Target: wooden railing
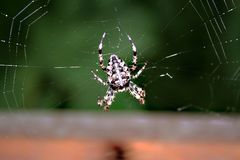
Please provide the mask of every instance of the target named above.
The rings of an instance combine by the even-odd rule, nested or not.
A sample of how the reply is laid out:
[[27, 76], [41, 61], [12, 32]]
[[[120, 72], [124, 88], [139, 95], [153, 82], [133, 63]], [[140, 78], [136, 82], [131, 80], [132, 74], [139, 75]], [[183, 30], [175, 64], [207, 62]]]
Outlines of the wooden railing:
[[205, 114], [206, 115], [180, 113], [176, 114], [166, 113], [133, 113], [113, 112], [97, 114], [98, 113], [62, 113], [0, 113], [0, 160], [9, 160], [33, 160], [37, 159], [44, 160], [66, 160], [71, 159], [98, 160], [104, 160], [108, 159], [117, 160], [156, 160], [160, 159], [169, 160], [226, 160], [240, 160], [240, 117], [237, 115], [229, 115], [219, 114], [221, 115]]

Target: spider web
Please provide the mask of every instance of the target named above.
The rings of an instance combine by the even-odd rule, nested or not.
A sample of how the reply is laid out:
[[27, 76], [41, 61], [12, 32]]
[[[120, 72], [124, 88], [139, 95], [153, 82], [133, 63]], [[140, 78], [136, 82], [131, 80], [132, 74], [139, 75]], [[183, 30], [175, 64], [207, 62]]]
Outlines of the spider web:
[[[240, 89], [239, 82], [240, 72], [238, 51], [239, 47], [239, 25], [238, 21], [240, 14], [239, 2], [235, 0], [195, 0], [174, 2], [174, 1], [163, 2], [159, 1], [146, 3], [131, 1], [118, 1], [110, 0], [105, 2], [91, 1], [80, 1], [62, 2], [51, 0], [22, 0], [17, 2], [9, 1], [1, 2], [0, 12], [1, 26], [0, 40], [1, 60], [0, 64], [1, 76], [0, 86], [1, 90], [0, 103], [2, 109], [14, 110], [54, 108], [96, 109], [97, 96], [104, 96], [107, 88], [94, 81], [90, 70], [99, 69], [97, 48], [103, 32], [108, 33], [104, 43], [103, 53], [106, 63], [111, 53], [116, 53], [130, 65], [132, 57], [131, 46], [127, 38], [127, 33], [131, 36], [137, 47], [139, 69], [147, 60], [148, 66], [135, 83], [147, 90], [147, 95], [145, 108], [152, 110], [172, 110], [177, 111], [192, 110], [208, 112], [225, 111], [235, 112], [239, 110], [239, 103]], [[117, 95], [112, 108], [140, 109], [144, 108], [127, 93]], [[102, 79], [106, 79], [106, 75], [100, 69], [97, 73]]]

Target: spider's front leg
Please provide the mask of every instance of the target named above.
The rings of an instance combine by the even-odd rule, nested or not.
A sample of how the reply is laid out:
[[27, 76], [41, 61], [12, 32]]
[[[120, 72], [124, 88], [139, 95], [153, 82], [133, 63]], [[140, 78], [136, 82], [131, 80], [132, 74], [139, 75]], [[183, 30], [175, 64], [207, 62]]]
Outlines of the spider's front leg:
[[102, 107], [104, 107], [104, 111], [109, 111], [109, 107], [110, 107], [115, 97], [115, 93], [114, 92], [110, 87], [107, 91], [107, 92], [103, 99], [99, 98], [98, 101], [98, 105]]
[[105, 71], [106, 71], [106, 66], [104, 66], [103, 61], [104, 61], [102, 51], [103, 45], [103, 41], [106, 35], [106, 33], [104, 32], [101, 40], [98, 48], [99, 58], [99, 64], [101, 68]]
[[132, 71], [134, 71], [137, 67], [137, 51], [136, 47], [131, 38], [129, 35], [127, 35], [130, 42], [132, 46], [133, 53], [133, 57], [132, 62], [133, 64], [131, 68], [129, 69]]
[[145, 91], [141, 88], [137, 86], [137, 85], [130, 81], [129, 86], [129, 88], [130, 94], [134, 96], [140, 103], [140, 104], [144, 104], [145, 102], [145, 98], [144, 100], [145, 96]]

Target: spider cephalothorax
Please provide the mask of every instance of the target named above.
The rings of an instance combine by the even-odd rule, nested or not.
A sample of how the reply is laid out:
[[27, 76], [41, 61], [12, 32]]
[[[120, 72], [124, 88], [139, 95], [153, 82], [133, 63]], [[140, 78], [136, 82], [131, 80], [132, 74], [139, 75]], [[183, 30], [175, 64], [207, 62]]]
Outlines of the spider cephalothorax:
[[146, 103], [145, 102], [144, 97], [145, 99], [145, 91], [132, 82], [131, 79], [136, 79], [142, 72], [145, 68], [146, 66], [146, 62], [144, 65], [135, 75], [131, 75], [132, 71], [136, 70], [137, 57], [137, 53], [136, 48], [129, 35], [128, 34], [128, 38], [132, 45], [133, 55], [133, 65], [129, 68], [123, 60], [116, 55], [112, 54], [109, 59], [107, 67], [104, 66], [103, 61], [102, 49], [103, 45], [103, 41], [105, 37], [106, 33], [104, 33], [100, 42], [98, 51], [99, 53], [99, 64], [102, 69], [107, 73], [108, 77], [108, 78], [107, 82], [105, 82], [100, 78], [92, 71], [94, 78], [104, 85], [109, 87], [106, 94], [103, 99], [98, 98], [98, 104], [99, 106], [103, 106], [105, 111], [108, 111], [110, 106], [115, 98], [115, 94], [119, 92], [128, 91], [142, 104]]

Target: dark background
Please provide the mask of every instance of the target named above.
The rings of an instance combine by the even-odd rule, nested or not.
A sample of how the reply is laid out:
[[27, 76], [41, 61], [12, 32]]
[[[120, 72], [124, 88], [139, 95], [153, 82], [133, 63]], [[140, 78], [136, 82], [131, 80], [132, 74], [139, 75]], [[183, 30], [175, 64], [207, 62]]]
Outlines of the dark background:
[[[217, 112], [239, 112], [239, 98], [240, 94], [239, 77], [239, 33], [240, 21], [239, 2], [227, 0], [225, 5], [224, 0], [214, 1], [170, 1], [141, 1], [133, 0], [129, 1], [111, 0], [101, 1], [93, 0], [49, 1], [40, 0], [30, 4], [31, 0], [8, 1], [0, 1], [0, 37], [1, 41], [0, 46], [0, 106], [2, 110], [60, 109], [97, 110], [97, 96], [103, 97], [107, 89], [92, 78], [91, 70], [99, 69], [97, 74], [104, 79], [108, 78], [98, 67], [97, 50], [103, 32], [108, 33], [104, 43], [104, 56], [106, 64], [111, 53], [116, 53], [130, 65], [132, 56], [131, 46], [127, 38], [126, 33], [131, 36], [138, 49], [138, 62], [139, 68], [147, 61], [149, 66], [135, 82], [146, 90], [146, 105], [142, 106], [128, 93], [117, 94], [115, 101], [110, 110], [156, 110], [179, 111], [199, 111], [208, 113]], [[12, 21], [15, 15], [11, 38], [9, 40]], [[168, 72], [173, 78], [159, 76]], [[174, 54], [179, 55], [169, 58], [165, 58]]]

